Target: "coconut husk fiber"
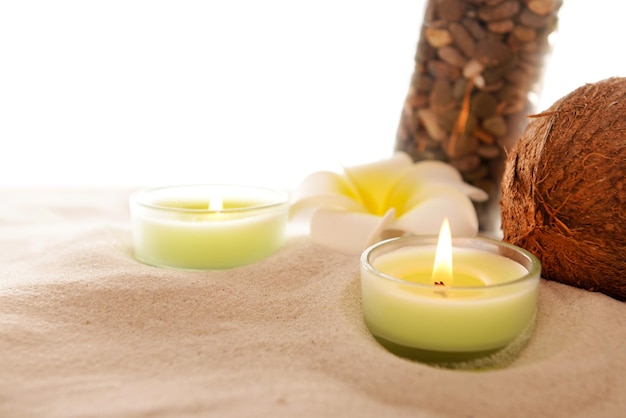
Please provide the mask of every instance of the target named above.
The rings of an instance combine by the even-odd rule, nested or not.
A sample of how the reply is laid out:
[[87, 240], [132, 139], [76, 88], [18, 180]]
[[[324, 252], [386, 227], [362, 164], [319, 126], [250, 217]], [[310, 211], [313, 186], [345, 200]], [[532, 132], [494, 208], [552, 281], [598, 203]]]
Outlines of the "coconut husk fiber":
[[601, 292], [624, 302], [626, 297], [626, 78], [613, 77], [599, 82], [582, 86], [562, 98], [541, 114], [533, 115], [525, 130], [508, 155], [502, 185], [502, 225], [505, 241], [529, 250], [541, 260], [544, 278], [592, 291]]

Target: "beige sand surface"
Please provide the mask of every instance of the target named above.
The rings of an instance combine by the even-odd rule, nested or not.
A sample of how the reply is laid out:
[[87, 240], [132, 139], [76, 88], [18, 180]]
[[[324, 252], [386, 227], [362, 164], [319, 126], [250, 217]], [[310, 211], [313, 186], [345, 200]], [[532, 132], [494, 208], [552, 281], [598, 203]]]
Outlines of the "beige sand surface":
[[311, 244], [305, 236], [291, 237], [286, 246], [270, 258], [246, 267], [214, 272], [190, 272], [160, 269], [139, 263], [132, 258], [126, 190], [13, 190], [0, 190], [0, 417], [130, 417], [241, 416], [304, 417], [308, 416], [405, 417], [619, 417], [626, 412], [626, 304], [604, 296], [542, 280], [537, 327], [527, 347], [513, 363], [501, 369], [480, 372], [441, 369], [397, 357], [379, 346], [362, 323], [360, 302], [358, 260]]

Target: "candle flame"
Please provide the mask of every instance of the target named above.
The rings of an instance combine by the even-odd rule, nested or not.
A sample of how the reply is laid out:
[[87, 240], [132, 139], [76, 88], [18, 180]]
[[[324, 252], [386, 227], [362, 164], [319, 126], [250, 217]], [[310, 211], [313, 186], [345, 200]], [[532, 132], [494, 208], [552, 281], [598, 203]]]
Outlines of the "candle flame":
[[452, 258], [452, 250], [451, 233], [448, 219], [446, 217], [442, 224], [439, 235], [436, 250], [432, 276], [432, 279], [435, 284], [440, 285], [451, 286], [453, 283]]
[[209, 210], [214, 211], [221, 211], [223, 208], [223, 202], [221, 197], [219, 196], [215, 196], [209, 199]]

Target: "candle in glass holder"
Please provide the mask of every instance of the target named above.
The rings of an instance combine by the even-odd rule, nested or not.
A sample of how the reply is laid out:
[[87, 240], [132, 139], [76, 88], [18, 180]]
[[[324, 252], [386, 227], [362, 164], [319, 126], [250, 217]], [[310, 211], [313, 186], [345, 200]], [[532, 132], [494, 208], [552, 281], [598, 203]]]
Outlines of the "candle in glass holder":
[[452, 238], [444, 234], [445, 226], [439, 236], [416, 236], [395, 238], [373, 245], [364, 252], [361, 258], [361, 283], [364, 320], [371, 333], [380, 340], [401, 347], [432, 353], [444, 353], [440, 358], [446, 359], [446, 353], [479, 353], [502, 349], [522, 335], [533, 323], [536, 312], [538, 287], [541, 267], [539, 261], [529, 252], [509, 244], [485, 238]]
[[288, 213], [288, 196], [283, 192], [256, 187], [221, 185], [188, 185], [145, 189], [133, 194], [130, 199], [130, 204], [134, 251], [138, 260], [154, 266], [196, 270], [223, 269], [249, 264], [267, 257], [283, 245]]

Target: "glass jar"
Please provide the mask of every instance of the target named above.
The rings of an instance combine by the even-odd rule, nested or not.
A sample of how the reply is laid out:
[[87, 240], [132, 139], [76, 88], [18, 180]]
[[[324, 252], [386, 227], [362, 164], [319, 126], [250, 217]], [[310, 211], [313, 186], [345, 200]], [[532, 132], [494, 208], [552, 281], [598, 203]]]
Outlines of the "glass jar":
[[500, 231], [500, 184], [507, 152], [525, 128], [527, 116], [536, 111], [546, 57], [551, 53], [550, 35], [555, 31], [562, 0], [427, 0], [415, 58], [415, 68], [403, 109], [394, 148], [408, 152], [414, 160], [436, 159], [448, 162], [459, 170], [464, 180], [485, 190], [491, 196], [487, 202], [476, 204], [481, 231]]

